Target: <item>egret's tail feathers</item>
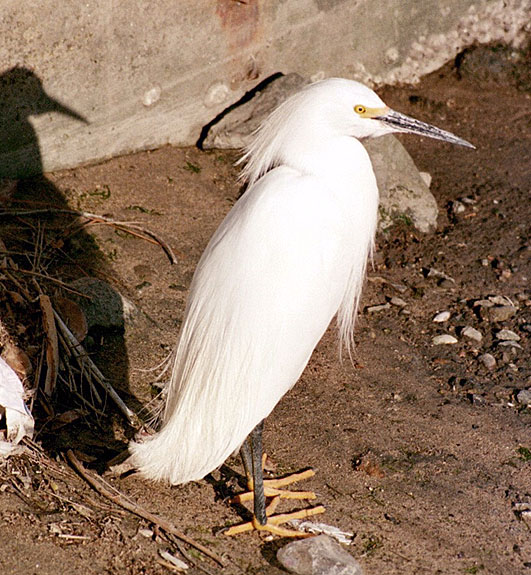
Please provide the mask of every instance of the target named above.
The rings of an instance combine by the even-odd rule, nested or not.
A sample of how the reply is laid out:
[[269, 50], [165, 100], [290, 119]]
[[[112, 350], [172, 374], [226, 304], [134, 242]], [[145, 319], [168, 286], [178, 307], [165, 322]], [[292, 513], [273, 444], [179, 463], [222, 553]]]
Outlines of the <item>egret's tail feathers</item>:
[[210, 434], [195, 431], [194, 426], [183, 425], [177, 419], [171, 419], [160, 432], [142, 442], [134, 442], [130, 444], [131, 461], [144, 477], [154, 480], [168, 481], [172, 484], [178, 484], [198, 480], [202, 478], [224, 462], [231, 453], [240, 446], [228, 443], [220, 446], [218, 441], [209, 442], [207, 438]]

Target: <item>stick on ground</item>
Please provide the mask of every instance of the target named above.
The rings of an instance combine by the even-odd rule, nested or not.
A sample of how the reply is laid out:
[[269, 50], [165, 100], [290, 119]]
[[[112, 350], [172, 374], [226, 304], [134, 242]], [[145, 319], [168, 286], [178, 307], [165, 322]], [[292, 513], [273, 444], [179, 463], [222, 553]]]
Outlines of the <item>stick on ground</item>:
[[58, 313], [54, 309], [54, 315], [61, 332], [70, 345], [70, 349], [78, 361], [81, 362], [80, 366], [90, 370], [91, 374], [109, 395], [133, 427], [140, 428], [140, 423], [135, 413], [129, 408], [126, 405], [111, 385], [106, 379], [91, 359], [77, 339], [68, 328]]
[[173, 535], [185, 543], [193, 547], [223, 567], [225, 565], [223, 559], [218, 555], [180, 531], [172, 524], [168, 521], [146, 510], [127, 499], [119, 492], [101, 478], [97, 478], [91, 473], [87, 471], [79, 461], [71, 450], [66, 451], [66, 457], [83, 479], [93, 487], [96, 491], [116, 504], [136, 515], [156, 525], [161, 529]]
[[46, 374], [44, 386], [44, 392], [48, 398], [51, 397], [56, 384], [59, 365], [59, 351], [58, 338], [53, 311], [49, 296], [42, 294], [38, 297], [42, 313], [43, 325], [46, 336]]

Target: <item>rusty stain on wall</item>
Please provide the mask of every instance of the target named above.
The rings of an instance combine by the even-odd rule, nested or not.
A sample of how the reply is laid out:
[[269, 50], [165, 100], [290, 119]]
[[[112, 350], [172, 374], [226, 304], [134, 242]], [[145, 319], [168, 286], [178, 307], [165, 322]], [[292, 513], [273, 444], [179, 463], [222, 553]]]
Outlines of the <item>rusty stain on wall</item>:
[[231, 73], [230, 88], [236, 91], [243, 83], [257, 80], [260, 75], [260, 66], [255, 55], [248, 52], [251, 46], [258, 43], [261, 35], [260, 22], [260, 11], [259, 0], [218, 0], [216, 9], [216, 13], [221, 23], [221, 29], [225, 35], [225, 45], [229, 59], [227, 66]]
[[216, 13], [220, 20], [223, 28], [227, 35], [227, 45], [233, 51], [249, 46], [255, 39], [259, 26], [260, 13], [258, 0], [218, 0], [217, 4]]

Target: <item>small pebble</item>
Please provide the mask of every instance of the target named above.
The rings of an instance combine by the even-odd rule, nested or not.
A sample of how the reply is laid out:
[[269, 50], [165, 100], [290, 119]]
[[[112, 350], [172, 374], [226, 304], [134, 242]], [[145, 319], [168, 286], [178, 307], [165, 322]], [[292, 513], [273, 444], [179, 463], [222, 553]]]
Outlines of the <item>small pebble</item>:
[[520, 391], [519, 391], [516, 397], [518, 403], [529, 406], [531, 405], [531, 389], [525, 389]]
[[159, 553], [162, 558], [168, 562], [178, 571], [184, 571], [188, 570], [189, 566], [184, 562], [167, 551], [159, 549]]
[[457, 338], [449, 334], [441, 334], [443, 335], [439, 335], [432, 338], [432, 344], [437, 345], [454, 344], [458, 342]]
[[439, 280], [439, 281], [437, 285], [442, 288], [446, 289], [450, 289], [454, 287], [456, 281], [451, 278], [447, 279], [446, 278]]
[[474, 306], [477, 307], [492, 307], [494, 304], [490, 301], [487, 299], [482, 299], [474, 301]]
[[154, 532], [151, 530], [146, 528], [142, 528], [138, 530], [138, 534], [146, 538], [151, 538], [154, 536]]
[[426, 277], [430, 278], [434, 278], [438, 280], [445, 280], [451, 283], [455, 284], [455, 280], [450, 276], [443, 272], [434, 268], [430, 268], [427, 271]]
[[477, 342], [481, 342], [482, 341], [483, 337], [482, 333], [478, 330], [470, 326], [466, 326], [462, 331], [462, 335]]
[[401, 298], [396, 296], [395, 296], [390, 299], [390, 304], [402, 308], [407, 306], [407, 302]]
[[486, 399], [481, 396], [475, 393], [471, 393], [467, 395], [469, 399], [474, 405], [486, 405]]
[[407, 291], [407, 286], [406, 286], [403, 284], [398, 284], [390, 283], [389, 285], [395, 290], [400, 293], [403, 293]]
[[397, 283], [390, 283], [391, 287], [400, 293], [402, 293], [406, 292], [408, 288], [405, 285]]
[[488, 300], [492, 302], [493, 304], [503, 306], [513, 306], [512, 302], [508, 297], [500, 295], [496, 295], [494, 296], [490, 296], [489, 295]]
[[495, 306], [488, 309], [487, 314], [487, 318], [491, 321], [502, 322], [507, 320], [514, 316], [517, 312], [517, 308], [509, 305], [503, 306]]
[[509, 341], [518, 341], [521, 339], [519, 335], [512, 331], [507, 329], [502, 329], [496, 333], [496, 337], [498, 340]]
[[295, 541], [284, 546], [277, 551], [277, 558], [283, 567], [289, 571], [301, 575], [362, 575], [363, 571], [358, 562], [334, 540], [324, 534], [314, 537]]
[[504, 340], [498, 342], [498, 346], [503, 347], [509, 347], [513, 349], [523, 349], [521, 345], [515, 341], [513, 340]]
[[154, 104], [160, 99], [161, 95], [161, 87], [157, 85], [152, 87], [152, 88], [145, 92], [142, 98], [142, 102], [144, 106], [148, 107]]
[[453, 202], [452, 203], [452, 207], [451, 207], [453, 214], [457, 214], [461, 213], [465, 211], [465, 205], [461, 202], [457, 200]]
[[441, 323], [447, 321], [451, 316], [451, 312], [447, 311], [444, 311], [437, 313], [434, 317], [432, 321], [437, 323]]
[[492, 370], [496, 367], [497, 362], [493, 355], [489, 354], [490, 353], [485, 353], [479, 357], [480, 362], [484, 365], [487, 369]]
[[384, 304], [369, 306], [365, 310], [369, 313], [373, 313], [383, 311], [388, 309], [392, 306], [387, 302]]

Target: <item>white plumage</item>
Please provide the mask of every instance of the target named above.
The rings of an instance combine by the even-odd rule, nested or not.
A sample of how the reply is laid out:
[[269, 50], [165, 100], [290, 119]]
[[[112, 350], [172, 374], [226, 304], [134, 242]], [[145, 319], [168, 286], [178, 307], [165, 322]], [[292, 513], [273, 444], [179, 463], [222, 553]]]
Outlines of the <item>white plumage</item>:
[[[372, 248], [377, 219], [378, 191], [368, 155], [357, 138], [379, 135], [395, 131], [414, 131], [447, 140], [447, 132], [427, 133], [425, 124], [417, 123], [416, 130], [399, 127], [396, 117], [410, 119], [389, 110], [374, 92], [357, 82], [332, 78], [309, 86], [280, 106], [263, 125], [246, 153], [244, 173], [250, 186], [220, 225], [205, 250], [193, 278], [169, 388], [162, 429], [143, 443], [131, 443], [132, 461], [146, 477], [176, 484], [205, 477], [238, 448], [257, 424], [267, 417], [284, 394], [297, 382], [321, 336], [337, 313], [341, 340], [350, 348], [352, 330], [367, 260]], [[385, 123], [388, 112], [393, 125]]]

